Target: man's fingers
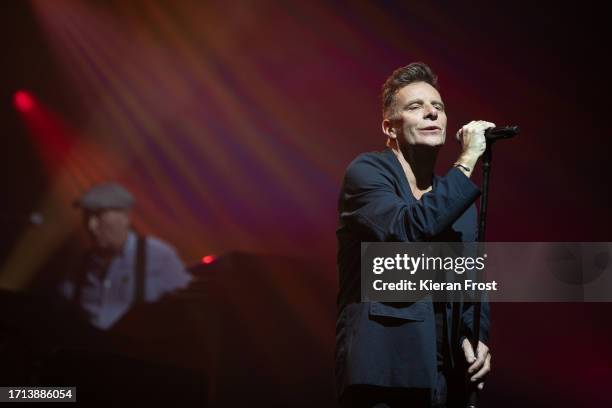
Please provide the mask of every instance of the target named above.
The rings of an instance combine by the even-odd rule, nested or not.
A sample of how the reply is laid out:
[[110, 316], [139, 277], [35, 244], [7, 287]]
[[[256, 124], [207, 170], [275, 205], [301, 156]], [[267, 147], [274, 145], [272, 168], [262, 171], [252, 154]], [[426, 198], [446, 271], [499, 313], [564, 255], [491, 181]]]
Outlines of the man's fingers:
[[457, 131], [456, 136], [457, 141], [461, 142], [463, 137], [464, 133], [472, 128], [472, 126], [476, 124], [478, 122], [474, 121], [472, 121], [467, 124], [463, 126]]
[[478, 355], [487, 354], [491, 351], [490, 350], [488, 346], [482, 342], [479, 342], [477, 349], [478, 351]]
[[484, 390], [484, 384], [481, 380], [491, 371], [491, 355], [488, 346], [481, 342], [478, 343], [478, 358], [474, 357], [473, 349], [469, 340], [465, 339], [462, 346], [466, 359], [471, 365], [468, 369], [469, 374], [476, 373], [469, 378], [473, 382], [479, 382], [477, 386], [479, 390]]
[[471, 374], [478, 372], [483, 366], [485, 362], [485, 358], [481, 358], [479, 357], [474, 363], [470, 365], [468, 369], [468, 373]]
[[464, 339], [462, 346], [466, 360], [467, 362], [471, 364], [475, 362], [476, 360], [471, 344], [468, 339]]
[[485, 127], [483, 128], [495, 127], [495, 123], [482, 120], [478, 120], [480, 121], [476, 121], [475, 125], [476, 123], [478, 126]]
[[463, 127], [459, 129], [456, 134], [456, 140], [459, 142], [461, 142]]
[[496, 126], [495, 123], [484, 121], [481, 122], [483, 131], [485, 131], [490, 128], [494, 128]]
[[477, 357], [476, 361], [469, 367], [468, 372], [470, 373], [474, 373], [481, 369], [481, 367], [485, 364], [486, 358], [490, 355], [489, 353], [489, 349], [484, 343], [480, 342], [479, 342], [478, 346], [478, 350]]
[[467, 124], [463, 126], [457, 131], [456, 136], [457, 141], [461, 141], [464, 133], [470, 131], [474, 132], [480, 130], [484, 131], [489, 128], [495, 127], [495, 123], [479, 120], [475, 120], [477, 121], [472, 121]]
[[490, 355], [487, 353], [479, 353], [476, 360], [469, 368], [468, 371], [470, 374], [479, 371], [484, 365], [486, 361], [486, 358]]
[[481, 369], [474, 375], [470, 378], [472, 382], [476, 382], [480, 380], [486, 376], [490, 371], [491, 367], [491, 356], [492, 355], [488, 354]]

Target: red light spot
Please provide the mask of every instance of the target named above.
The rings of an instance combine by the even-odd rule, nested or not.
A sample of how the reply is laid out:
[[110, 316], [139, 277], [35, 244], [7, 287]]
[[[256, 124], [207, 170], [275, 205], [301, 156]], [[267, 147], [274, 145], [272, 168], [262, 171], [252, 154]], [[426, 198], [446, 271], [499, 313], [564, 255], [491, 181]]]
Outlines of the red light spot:
[[33, 109], [34, 105], [34, 99], [30, 93], [26, 91], [21, 90], [14, 93], [14, 104], [17, 109], [23, 112], [27, 112]]
[[208, 255], [203, 257], [202, 256], [201, 262], [204, 264], [209, 264], [213, 263], [216, 259], [216, 257], [212, 255]]

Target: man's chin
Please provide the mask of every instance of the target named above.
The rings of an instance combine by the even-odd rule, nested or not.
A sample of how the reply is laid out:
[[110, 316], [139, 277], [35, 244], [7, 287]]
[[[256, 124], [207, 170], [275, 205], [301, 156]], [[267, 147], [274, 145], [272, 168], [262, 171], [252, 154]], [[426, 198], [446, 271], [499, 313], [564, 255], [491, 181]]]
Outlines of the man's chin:
[[444, 143], [444, 139], [438, 138], [427, 138], [429, 139], [420, 140], [415, 143], [415, 146], [423, 148], [440, 148]]

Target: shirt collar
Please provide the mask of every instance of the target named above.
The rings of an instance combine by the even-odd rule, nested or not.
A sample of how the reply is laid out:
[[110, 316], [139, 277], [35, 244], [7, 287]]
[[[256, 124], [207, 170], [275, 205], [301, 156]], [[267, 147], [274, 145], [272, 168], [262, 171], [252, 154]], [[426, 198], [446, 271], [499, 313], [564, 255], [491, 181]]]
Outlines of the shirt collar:
[[130, 230], [128, 234], [128, 236], [125, 243], [124, 244], [122, 249], [118, 255], [119, 257], [124, 258], [128, 256], [134, 252], [136, 244], [137, 238], [135, 233], [131, 230]]

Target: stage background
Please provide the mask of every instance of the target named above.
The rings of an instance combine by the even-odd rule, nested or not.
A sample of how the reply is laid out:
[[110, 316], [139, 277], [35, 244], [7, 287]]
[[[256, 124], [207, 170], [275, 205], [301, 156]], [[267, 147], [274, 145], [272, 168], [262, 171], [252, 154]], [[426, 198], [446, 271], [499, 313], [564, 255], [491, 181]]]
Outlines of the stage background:
[[[0, 118], [4, 158], [0, 161], [2, 232], [0, 250], [0, 285], [20, 291], [46, 279], [44, 266], [67, 241], [81, 222], [70, 204], [80, 191], [95, 182], [113, 179], [125, 184], [136, 194], [135, 227], [172, 243], [188, 265], [197, 264], [203, 255], [222, 255], [233, 251], [296, 257], [320, 266], [311, 272], [317, 295], [305, 299], [299, 288], [279, 278], [275, 290], [285, 306], [295, 314], [295, 323], [305, 327], [304, 344], [317, 343], [317, 352], [302, 361], [309, 375], [298, 398], [307, 400], [314, 383], [332, 398], [336, 274], [334, 259], [337, 197], [344, 170], [357, 153], [383, 149], [385, 140], [380, 131], [380, 85], [394, 68], [415, 61], [425, 61], [437, 72], [449, 119], [449, 135], [471, 119], [521, 125], [522, 135], [495, 147], [487, 238], [491, 241], [611, 241], [609, 98], [609, 25], [603, 10], [585, 5], [468, 3], [349, 2], [43, 1], [5, 1], [1, 4], [3, 56], [0, 68]], [[492, 306], [493, 372], [482, 398], [491, 406], [598, 406], [612, 403], [606, 388], [612, 375], [610, 304], [496, 304]], [[460, 149], [450, 136], [438, 162], [438, 173], [444, 173]], [[298, 371], [303, 369], [269, 357], [252, 363]], [[269, 331], [250, 331], [252, 342], [265, 342]], [[41, 226], [28, 225], [28, 216], [38, 211], [44, 220]], [[313, 367], [321, 368], [320, 377], [312, 379]], [[237, 285], [235, 290], [247, 293], [250, 288]]]

